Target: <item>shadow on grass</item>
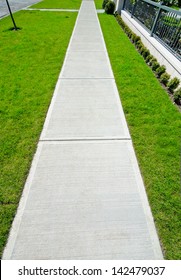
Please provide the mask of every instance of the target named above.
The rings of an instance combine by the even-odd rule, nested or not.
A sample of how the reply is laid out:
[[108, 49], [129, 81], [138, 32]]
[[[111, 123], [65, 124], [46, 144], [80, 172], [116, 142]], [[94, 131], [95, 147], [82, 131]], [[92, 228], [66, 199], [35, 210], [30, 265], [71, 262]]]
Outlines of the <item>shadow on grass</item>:
[[19, 31], [23, 29], [21, 27], [17, 27], [15, 30], [15, 27], [11, 27], [2, 31], [4, 32], [15, 31]]

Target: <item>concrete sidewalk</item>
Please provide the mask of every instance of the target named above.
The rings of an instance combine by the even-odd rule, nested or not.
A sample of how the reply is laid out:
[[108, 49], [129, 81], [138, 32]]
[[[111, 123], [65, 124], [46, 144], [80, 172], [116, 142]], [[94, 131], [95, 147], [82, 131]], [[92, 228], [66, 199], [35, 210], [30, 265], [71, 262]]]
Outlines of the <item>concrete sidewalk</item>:
[[19, 207], [3, 257], [5, 259], [60, 259], [64, 260], [75, 259], [85, 260], [90, 259], [96, 260], [101, 259], [159, 259], [163, 258], [153, 220], [127, 126], [106, 49], [96, 12], [93, 0], [83, 0], [61, 73], [58, 81], [41, 136]]

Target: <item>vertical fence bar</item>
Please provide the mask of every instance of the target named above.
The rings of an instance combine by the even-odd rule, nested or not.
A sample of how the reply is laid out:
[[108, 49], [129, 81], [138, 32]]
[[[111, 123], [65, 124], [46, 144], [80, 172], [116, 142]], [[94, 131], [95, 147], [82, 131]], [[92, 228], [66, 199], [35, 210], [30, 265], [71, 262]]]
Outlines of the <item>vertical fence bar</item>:
[[153, 36], [154, 33], [156, 28], [157, 23], [159, 19], [161, 13], [162, 7], [159, 7], [157, 14], [152, 27], [150, 35]]
[[[159, 36], [161, 40], [163, 38], [166, 31], [166, 27], [162, 22], [161, 31], [160, 29]], [[162, 16], [163, 15], [160, 15], [160, 19]], [[156, 31], [156, 30], [155, 29], [155, 31]]]
[[134, 16], [134, 14], [136, 10], [137, 2], [140, 0], [135, 0], [135, 3], [132, 10], [131, 17], [132, 19]]
[[117, 0], [119, 1], [119, 5], [121, 10], [124, 10], [126, 2], [126, 0]]

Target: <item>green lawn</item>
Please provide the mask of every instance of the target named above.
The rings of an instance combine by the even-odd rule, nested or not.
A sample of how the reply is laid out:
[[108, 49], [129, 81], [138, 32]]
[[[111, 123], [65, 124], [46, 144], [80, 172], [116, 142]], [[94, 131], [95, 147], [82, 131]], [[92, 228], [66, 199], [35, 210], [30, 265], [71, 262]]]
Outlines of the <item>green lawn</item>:
[[169, 8], [171, 8], [177, 10], [181, 9], [177, 6], [174, 5]]
[[81, 4], [82, 0], [44, 0], [32, 6], [32, 8], [53, 8], [70, 9], [79, 9]]
[[96, 9], [102, 9], [102, 6], [103, 0], [94, 0], [96, 7]]
[[162, 88], [152, 72], [143, 59], [135, 49], [116, 21], [115, 17], [104, 14], [100, 14], [99, 16], [110, 58], [124, 110], [131, 134], [148, 195], [151, 207], [154, 217], [164, 253], [166, 259], [181, 259], [181, 233], [180, 182], [180, 149], [181, 115], [177, 108], [172, 104], [167, 94]]
[[17, 32], [8, 30], [12, 25], [9, 17], [0, 21], [0, 123], [0, 160], [1, 164], [0, 181], [0, 254], [1, 254], [12, 222], [32, 159], [50, 102], [51, 98], [65, 54], [74, 25], [76, 19], [77, 13], [71, 13], [28, 11], [22, 11], [14, 15], [17, 25], [23, 29]]

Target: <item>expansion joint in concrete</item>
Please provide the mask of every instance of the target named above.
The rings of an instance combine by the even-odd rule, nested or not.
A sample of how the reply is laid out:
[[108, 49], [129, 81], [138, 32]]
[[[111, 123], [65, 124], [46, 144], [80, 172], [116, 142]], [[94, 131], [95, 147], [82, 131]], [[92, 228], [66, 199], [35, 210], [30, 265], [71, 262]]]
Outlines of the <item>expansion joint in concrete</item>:
[[104, 78], [100, 77], [102, 78], [97, 78], [93, 77], [92, 79], [92, 77], [86, 78], [80, 78], [82, 77], [78, 78], [71, 77], [69, 78], [70, 77], [65, 78], [62, 77], [58, 79], [61, 80], [116, 80], [113, 78], [106, 78], [102, 77]]
[[68, 138], [66, 139], [40, 139], [39, 142], [44, 143], [48, 143], [48, 142], [52, 143], [65, 142], [81, 142], [94, 141], [98, 142], [96, 141], [132, 141], [132, 139], [130, 138], [78, 138], [74, 139]]

